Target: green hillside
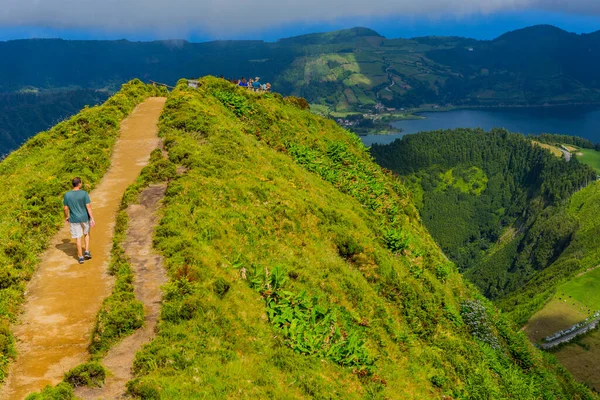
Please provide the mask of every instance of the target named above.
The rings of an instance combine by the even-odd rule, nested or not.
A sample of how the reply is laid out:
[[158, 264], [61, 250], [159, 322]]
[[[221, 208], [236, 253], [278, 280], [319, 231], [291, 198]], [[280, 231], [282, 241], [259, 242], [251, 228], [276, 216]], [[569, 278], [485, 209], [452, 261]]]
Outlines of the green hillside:
[[0, 199], [0, 353], [0, 380], [4, 380], [7, 366], [14, 354], [13, 338], [9, 326], [17, 318], [27, 284], [31, 278], [39, 261], [38, 257], [46, 248], [49, 240], [65, 222], [62, 213], [62, 194], [69, 189], [69, 182], [75, 174], [81, 176], [88, 190], [93, 188], [109, 167], [112, 148], [118, 136], [120, 122], [143, 100], [158, 93], [157, 89], [136, 80], [124, 85], [121, 90], [101, 106], [86, 108], [74, 117], [57, 125], [48, 131], [40, 133], [16, 151], [0, 162], [0, 185], [2, 192]]
[[186, 173], [169, 184], [161, 221], [156, 231], [155, 245], [166, 258], [170, 277], [156, 339], [137, 356], [134, 366], [137, 378], [128, 385], [131, 394], [145, 398], [233, 397], [242, 398], [434, 398], [446, 395], [455, 398], [593, 398], [585, 389], [575, 384], [550, 356], [538, 352], [473, 289], [468, 287], [423, 229], [407, 191], [399, 181], [376, 166], [357, 138], [328, 121], [311, 115], [297, 99], [249, 93], [217, 79], [204, 78], [198, 90], [190, 89], [182, 81], [168, 99], [160, 127], [171, 162], [185, 166]]
[[[466, 284], [423, 227], [407, 188], [393, 175], [378, 166], [356, 136], [309, 112], [305, 100], [273, 94], [255, 94], [215, 78], [202, 78], [199, 89], [188, 88], [184, 79], [169, 96], [162, 116], [160, 130], [172, 171], [175, 164], [180, 174], [169, 181], [153, 244], [164, 257], [169, 278], [155, 339], [138, 353], [134, 365], [135, 379], [127, 385], [133, 398], [155, 399], [208, 398], [339, 398], [572, 399], [592, 399], [597, 397], [570, 375], [552, 356], [540, 352], [474, 288]], [[43, 155], [30, 145], [0, 163], [0, 173], [17, 170], [19, 154]], [[61, 393], [69, 399], [70, 387], [64, 383], [35, 398], [53, 398]], [[446, 183], [468, 191], [478, 189], [453, 173]], [[38, 200], [44, 206], [57, 203], [57, 193]], [[31, 141], [43, 139], [49, 144], [62, 139], [41, 135]], [[485, 181], [479, 169], [472, 172], [481, 184]], [[13, 200], [27, 197], [15, 189]], [[74, 138], [88, 139], [83, 133], [74, 133]], [[8, 181], [3, 187], [18, 187], [17, 183]]]
[[513, 294], [499, 303], [500, 307], [512, 314], [514, 319], [523, 324], [538, 310], [546, 304], [553, 297], [564, 299], [575, 299], [592, 312], [596, 311], [600, 306], [596, 293], [598, 292], [597, 281], [593, 279], [597, 274], [596, 270], [579, 277], [575, 277], [579, 274], [597, 267], [600, 263], [600, 246], [598, 246], [598, 235], [600, 235], [600, 184], [596, 183], [574, 195], [561, 213], [577, 222], [577, 229], [573, 234], [570, 243], [554, 263], [525, 285], [521, 291]]

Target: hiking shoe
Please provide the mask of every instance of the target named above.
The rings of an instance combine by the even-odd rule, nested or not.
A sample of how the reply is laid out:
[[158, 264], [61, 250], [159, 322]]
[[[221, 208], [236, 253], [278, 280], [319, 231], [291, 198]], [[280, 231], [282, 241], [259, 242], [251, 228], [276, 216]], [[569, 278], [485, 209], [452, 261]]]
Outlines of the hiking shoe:
[[83, 264], [84, 262], [84, 257], [79, 257], [78, 260], [79, 264]]
[[89, 251], [85, 251], [87, 252], [84, 252], [84, 258], [87, 260], [91, 259], [92, 257], [90, 252]]

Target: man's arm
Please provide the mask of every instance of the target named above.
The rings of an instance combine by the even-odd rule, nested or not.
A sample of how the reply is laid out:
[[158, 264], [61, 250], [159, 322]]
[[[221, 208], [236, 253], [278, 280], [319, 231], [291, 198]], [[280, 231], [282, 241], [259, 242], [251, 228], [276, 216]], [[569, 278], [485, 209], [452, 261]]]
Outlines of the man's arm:
[[69, 207], [65, 205], [64, 208], [64, 210], [65, 222], [69, 222]]
[[88, 203], [87, 205], [86, 203], [86, 207], [88, 214], [89, 215], [91, 224], [94, 225], [95, 223], [92, 210], [91, 203]]

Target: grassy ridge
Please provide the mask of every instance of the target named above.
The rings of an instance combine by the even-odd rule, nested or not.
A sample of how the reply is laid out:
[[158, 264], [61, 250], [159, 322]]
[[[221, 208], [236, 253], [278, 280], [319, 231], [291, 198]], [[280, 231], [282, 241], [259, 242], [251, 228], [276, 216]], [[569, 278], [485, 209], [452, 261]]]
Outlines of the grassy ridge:
[[70, 188], [69, 182], [76, 175], [81, 176], [87, 190], [93, 189], [108, 168], [113, 146], [118, 136], [120, 123], [133, 109], [136, 105], [148, 97], [159, 94], [156, 89], [136, 80], [122, 86], [121, 90], [103, 105], [82, 110], [79, 114], [47, 131], [40, 133], [0, 163], [0, 186], [3, 191], [0, 201], [0, 380], [4, 378], [5, 368], [13, 354], [12, 338], [8, 327], [17, 315], [26, 285], [33, 274], [38, 261], [38, 257], [46, 248], [49, 240], [62, 225], [62, 194]]
[[172, 162], [186, 166], [188, 172], [169, 184], [162, 219], [156, 231], [155, 245], [164, 255], [170, 277], [155, 340], [138, 353], [133, 367], [137, 378], [128, 384], [130, 395], [142, 398], [330, 398], [432, 398], [449, 395], [455, 398], [594, 398], [586, 389], [575, 383], [553, 359], [533, 349], [523, 335], [513, 330], [508, 322], [468, 287], [425, 232], [403, 184], [379, 168], [355, 136], [304, 110], [305, 102], [248, 92], [217, 79], [204, 78], [198, 90], [190, 89], [182, 81], [166, 103], [160, 129]]

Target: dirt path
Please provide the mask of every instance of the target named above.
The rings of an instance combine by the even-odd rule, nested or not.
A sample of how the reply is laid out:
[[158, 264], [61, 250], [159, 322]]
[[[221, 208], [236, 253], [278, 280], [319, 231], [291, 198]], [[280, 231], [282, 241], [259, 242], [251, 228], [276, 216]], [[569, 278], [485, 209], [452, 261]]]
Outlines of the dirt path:
[[135, 278], [134, 282], [136, 298], [144, 304], [145, 310], [145, 321], [144, 326], [118, 344], [107, 354], [102, 363], [111, 373], [102, 388], [78, 388], [76, 392], [77, 397], [84, 399], [119, 399], [125, 394], [126, 388], [125, 384], [133, 378], [131, 369], [136, 353], [142, 346], [153, 338], [155, 329], [160, 312], [160, 301], [162, 297], [160, 286], [168, 281], [162, 265], [162, 258], [153, 253], [152, 247], [153, 231], [157, 221], [156, 212], [165, 193], [166, 185], [152, 185], [140, 194], [140, 204], [128, 206], [129, 226], [124, 245], [125, 251], [134, 272]]
[[97, 225], [92, 232], [91, 243], [93, 259], [82, 265], [77, 264], [75, 245], [68, 232], [68, 227], [64, 227], [53, 239], [27, 289], [26, 299], [20, 321], [13, 330], [17, 340], [18, 357], [11, 367], [9, 376], [3, 388], [0, 399], [22, 399], [32, 391], [38, 391], [48, 384], [55, 384], [62, 380], [64, 372], [85, 361], [89, 356], [87, 349], [96, 315], [104, 298], [111, 292], [112, 278], [106, 273], [110, 251], [115, 218], [124, 190], [136, 179], [144, 165], [148, 162], [150, 153], [158, 145], [157, 122], [165, 102], [165, 98], [152, 98], [139, 105], [121, 125], [120, 138], [115, 146], [110, 169], [97, 187], [90, 195]]
[[575, 278], [583, 276], [588, 273], [595, 270], [596, 269], [600, 268], [600, 265], [597, 265], [597, 266], [590, 268], [582, 272], [575, 276], [577, 277]]

